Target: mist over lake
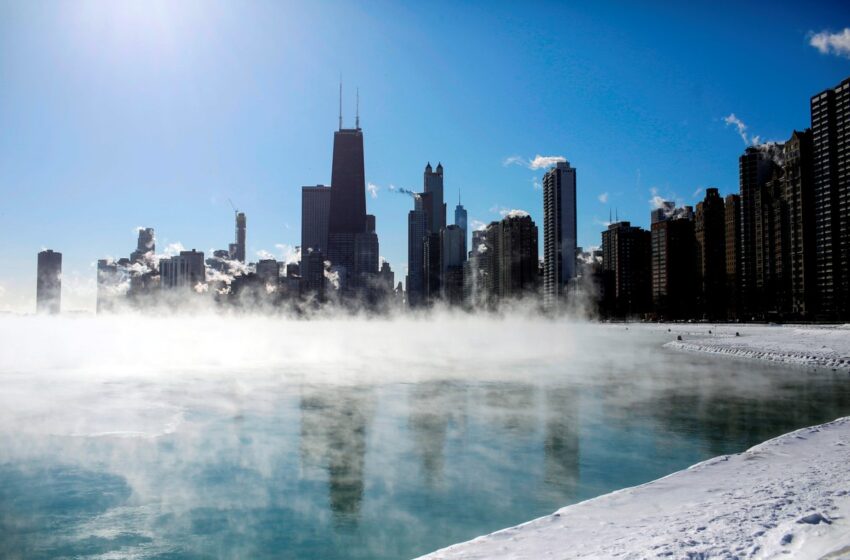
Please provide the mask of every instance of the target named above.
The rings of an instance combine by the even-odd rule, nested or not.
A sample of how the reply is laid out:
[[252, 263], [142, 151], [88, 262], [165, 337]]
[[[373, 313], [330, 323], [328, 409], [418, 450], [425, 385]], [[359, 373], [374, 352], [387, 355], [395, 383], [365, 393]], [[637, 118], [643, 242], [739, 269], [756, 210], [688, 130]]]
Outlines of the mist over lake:
[[409, 558], [551, 512], [570, 503], [657, 478], [710, 457], [737, 451], [796, 428], [829, 420], [850, 413], [850, 391], [844, 375], [663, 350], [663, 335], [637, 326], [607, 325], [515, 315], [505, 317], [442, 313], [433, 316], [371, 319], [356, 316], [309, 320], [201, 314], [190, 316], [0, 317], [0, 555], [5, 558]]

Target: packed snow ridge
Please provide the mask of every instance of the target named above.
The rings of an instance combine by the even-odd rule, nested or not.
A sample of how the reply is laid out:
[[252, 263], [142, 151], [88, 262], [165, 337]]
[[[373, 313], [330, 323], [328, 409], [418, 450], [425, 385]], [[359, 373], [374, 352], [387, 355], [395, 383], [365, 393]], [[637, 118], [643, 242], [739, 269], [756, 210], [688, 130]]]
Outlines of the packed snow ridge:
[[741, 358], [756, 359], [801, 366], [828, 368], [850, 372], [850, 325], [832, 326], [802, 326], [726, 325], [716, 326], [708, 324], [665, 324], [648, 327], [668, 332], [674, 339], [664, 346], [675, 349]]
[[850, 558], [850, 416], [820, 426], [805, 428], [768, 441], [739, 454], [717, 457], [655, 481], [619, 491], [564, 508], [551, 515], [438, 551], [424, 557], [430, 560], [465, 559], [668, 558], [778, 558], [829, 559]]

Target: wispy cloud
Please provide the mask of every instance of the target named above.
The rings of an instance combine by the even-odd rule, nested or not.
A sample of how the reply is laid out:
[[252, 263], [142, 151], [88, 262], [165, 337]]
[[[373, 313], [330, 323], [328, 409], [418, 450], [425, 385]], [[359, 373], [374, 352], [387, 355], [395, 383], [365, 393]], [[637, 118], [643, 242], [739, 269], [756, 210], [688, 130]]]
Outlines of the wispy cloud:
[[550, 167], [560, 162], [564, 162], [567, 160], [562, 156], [546, 156], [536, 155], [534, 159], [530, 161], [529, 166], [532, 169], [541, 169]]
[[471, 222], [471, 226], [473, 231], [479, 231], [485, 229], [487, 225], [485, 222], [475, 219], [474, 218]]
[[597, 198], [601, 204], [607, 204], [609, 200], [609, 194], [608, 192], [604, 192], [600, 194], [599, 194]]
[[850, 28], [844, 28], [842, 31], [834, 33], [826, 31], [822, 31], [818, 33], [809, 32], [809, 44], [823, 54], [830, 54], [846, 58], [850, 58]]
[[373, 183], [369, 182], [366, 187], [372, 199], [376, 199], [378, 195], [378, 191], [380, 188], [379, 186]]
[[503, 218], [524, 217], [531, 215], [527, 211], [520, 209], [501, 209], [499, 213]]
[[751, 136], [747, 134], [748, 126], [733, 113], [731, 113], [723, 119], [726, 125], [735, 127], [738, 134], [741, 138], [745, 145], [758, 145], [761, 141], [761, 137], [757, 135]]
[[532, 178], [532, 185], [534, 190], [542, 190], [542, 186], [537, 176], [536, 176]]
[[517, 165], [526, 167], [533, 170], [545, 169], [550, 167], [559, 162], [565, 162], [566, 158], [562, 156], [543, 156], [538, 154], [534, 158], [529, 159], [516, 155], [509, 156], [502, 161], [503, 166]]
[[692, 198], [696, 198], [700, 196], [704, 193], [704, 188], [700, 187], [699, 187], [694, 190], [695, 191], [691, 194]]

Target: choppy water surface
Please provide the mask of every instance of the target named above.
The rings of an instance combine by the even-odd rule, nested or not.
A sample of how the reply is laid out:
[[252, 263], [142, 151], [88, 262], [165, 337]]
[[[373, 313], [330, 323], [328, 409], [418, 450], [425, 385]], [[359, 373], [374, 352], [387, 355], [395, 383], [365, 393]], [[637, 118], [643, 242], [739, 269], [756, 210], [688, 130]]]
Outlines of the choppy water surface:
[[446, 319], [437, 322], [395, 321], [302, 322], [237, 320], [215, 324], [201, 318], [175, 323], [145, 319], [129, 325], [90, 319], [68, 320], [2, 319], [0, 333], [6, 342], [0, 359], [0, 558], [407, 558], [543, 515], [565, 505], [656, 478], [718, 454], [736, 452], [789, 430], [850, 414], [850, 384], [846, 376], [661, 351], [662, 335], [631, 329], [533, 321]]

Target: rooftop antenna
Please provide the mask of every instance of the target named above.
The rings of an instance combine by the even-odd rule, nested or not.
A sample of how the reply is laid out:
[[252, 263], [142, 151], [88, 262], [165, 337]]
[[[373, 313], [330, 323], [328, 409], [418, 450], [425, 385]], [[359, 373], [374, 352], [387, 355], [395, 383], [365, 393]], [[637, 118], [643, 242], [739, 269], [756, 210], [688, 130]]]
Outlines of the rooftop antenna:
[[612, 216], [612, 210], [609, 206], [609, 224], [613, 223]]
[[615, 208], [615, 219], [618, 224], [619, 222], [618, 213], [618, 209]]
[[358, 130], [360, 129], [359, 118], [359, 88], [360, 87], [356, 88], [356, 129]]
[[342, 130], [342, 78], [340, 74], [339, 95], [339, 130]]

